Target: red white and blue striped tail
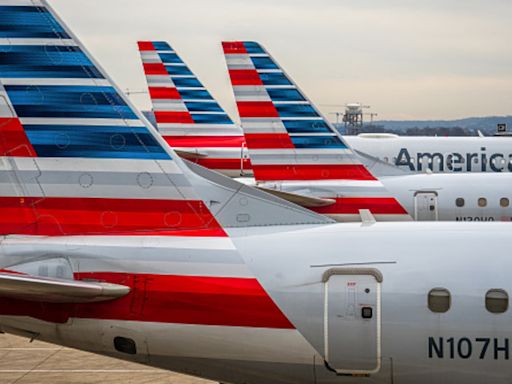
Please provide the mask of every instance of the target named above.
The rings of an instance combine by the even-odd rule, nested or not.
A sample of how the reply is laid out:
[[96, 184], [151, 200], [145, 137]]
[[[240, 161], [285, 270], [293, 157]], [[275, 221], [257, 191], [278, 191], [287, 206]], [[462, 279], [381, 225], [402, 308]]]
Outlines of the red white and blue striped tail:
[[[201, 176], [180, 159], [161, 136], [134, 107], [44, 0], [0, 0], [0, 180], [0, 234], [61, 236], [66, 235], [130, 235], [191, 236], [209, 238], [226, 236], [225, 228], [232, 226], [246, 226], [279, 224], [283, 222], [322, 222], [319, 215], [290, 206], [283, 207], [282, 202], [259, 196], [249, 188], [208, 170]], [[268, 211], [282, 208], [290, 214], [286, 219], [264, 215], [266, 210], [248, 203], [251, 199], [268, 204]], [[239, 201], [242, 197], [251, 208], [241, 212]]]
[[72, 33], [43, 0], [0, 0], [0, 154], [3, 158], [0, 174], [0, 234], [51, 235], [132, 235], [152, 233], [167, 235], [202, 236], [226, 236], [224, 231], [183, 173], [183, 164], [165, 142], [130, 103]]
[[[309, 190], [318, 197], [335, 200], [334, 204], [313, 209], [317, 212], [329, 215], [341, 221], [358, 219], [361, 210], [369, 210], [379, 220], [409, 220], [410, 217], [402, 206], [368, 170], [339, 134], [285, 72], [261, 45], [255, 42], [223, 42], [223, 47], [238, 109], [250, 154], [254, 175], [258, 183], [273, 185], [279, 184], [282, 190], [305, 191]], [[311, 188], [311, 182], [315, 183], [318, 188]], [[334, 188], [337, 194], [332, 195]]]
[[246, 152], [245, 140], [241, 127], [235, 124], [195, 75], [167, 42], [157, 41], [139, 41], [138, 45], [153, 107], [158, 129], [166, 141], [182, 156], [210, 169], [232, 176], [250, 173], [250, 161]]

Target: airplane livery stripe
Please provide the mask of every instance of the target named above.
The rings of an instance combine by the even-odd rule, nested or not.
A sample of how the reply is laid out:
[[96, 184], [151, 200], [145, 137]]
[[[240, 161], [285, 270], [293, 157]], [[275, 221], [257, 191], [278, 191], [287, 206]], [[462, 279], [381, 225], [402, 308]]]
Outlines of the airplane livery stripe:
[[274, 165], [270, 164], [260, 165], [253, 164], [253, 170], [266, 181], [279, 181], [284, 179], [292, 181], [297, 180], [319, 180], [328, 179], [361, 180], [377, 180], [367, 170], [362, 164], [332, 164], [328, 165], [322, 164], [315, 165], [311, 164], [292, 164], [288, 165], [282, 164]]
[[240, 136], [189, 136], [186, 135], [182, 136], [178, 136], [166, 137], [166, 140], [173, 148], [182, 147], [199, 148], [197, 147], [214, 148], [241, 148], [244, 144], [244, 138]]
[[407, 211], [398, 203], [396, 199], [388, 197], [345, 197], [341, 198], [336, 198], [335, 204], [329, 206], [316, 208], [312, 209], [316, 212], [323, 214], [359, 214], [359, 210], [364, 209], [368, 209], [374, 214], [406, 215]]
[[202, 201], [182, 200], [82, 198], [36, 197], [9, 197], [5, 196], [0, 198], [0, 233], [6, 233], [10, 230], [17, 234], [54, 236], [58, 235], [113, 234], [132, 234], [137, 231], [143, 232], [149, 228], [153, 231], [164, 231], [168, 234], [179, 236], [184, 235], [179, 231], [184, 230], [191, 232], [198, 230], [211, 230], [218, 235], [224, 232]]
[[5, 315], [26, 315], [58, 323], [66, 322], [69, 318], [125, 320], [168, 323], [287, 329], [293, 329], [294, 327], [265, 291], [255, 278], [218, 277], [188, 276], [99, 272], [75, 273], [75, 278], [81, 280], [96, 280], [129, 286], [132, 290], [129, 294], [116, 300], [103, 303], [77, 304], [48, 304], [34, 305], [30, 302], [0, 298], [0, 312]]

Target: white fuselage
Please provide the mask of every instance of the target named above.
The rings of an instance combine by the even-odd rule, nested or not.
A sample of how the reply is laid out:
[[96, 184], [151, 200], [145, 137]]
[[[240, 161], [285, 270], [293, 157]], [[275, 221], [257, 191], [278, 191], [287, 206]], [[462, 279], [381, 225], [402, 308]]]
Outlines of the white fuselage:
[[497, 173], [512, 172], [512, 137], [439, 137], [401, 136], [382, 134], [364, 134], [357, 136], [344, 136], [343, 138], [362, 158], [364, 162], [373, 174], [377, 176], [395, 175], [397, 170], [403, 173], [419, 173], [428, 171], [446, 173], [486, 172]]
[[[510, 307], [502, 313], [493, 313], [486, 309], [486, 298], [494, 288], [510, 294], [512, 289], [509, 271], [512, 266], [507, 250], [512, 247], [511, 225], [507, 223], [480, 224], [470, 223], [381, 223], [369, 226], [357, 224], [231, 229], [229, 238], [217, 243], [195, 239], [195, 243], [229, 249], [229, 254], [212, 248], [184, 257], [186, 247], [199, 247], [163, 237], [105, 237], [7, 238], [1, 241], [0, 268], [22, 268], [23, 263], [45, 265], [49, 255], [65, 257], [75, 272], [123, 273], [137, 280], [130, 296], [112, 303], [45, 307], [33, 303], [1, 306], [0, 325], [4, 331], [224, 382], [257, 384], [262, 383], [412, 383], [509, 383], [512, 377], [510, 327]], [[445, 312], [435, 312], [428, 301], [432, 289], [444, 289], [449, 296], [449, 306]], [[201, 284], [183, 286], [154, 284], [159, 279], [177, 277], [192, 281], [214, 280], [208, 290]], [[245, 289], [243, 285], [232, 285], [233, 289], [219, 298], [216, 292], [235, 276], [236, 280], [261, 284], [265, 291]], [[276, 309], [254, 304], [266, 292], [289, 323], [272, 322]], [[133, 341], [137, 353], [126, 353], [114, 344], [118, 337]], [[66, 322], [33, 318], [53, 314], [68, 310], [70, 317]], [[239, 309], [229, 306], [230, 296], [242, 299]], [[165, 312], [169, 317], [156, 318]]]

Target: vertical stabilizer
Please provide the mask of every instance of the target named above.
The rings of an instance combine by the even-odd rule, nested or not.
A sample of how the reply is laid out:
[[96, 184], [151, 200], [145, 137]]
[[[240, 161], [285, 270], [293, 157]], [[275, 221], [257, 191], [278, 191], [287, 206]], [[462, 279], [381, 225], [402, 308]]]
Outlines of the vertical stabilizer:
[[139, 41], [138, 45], [156, 120], [158, 129], [166, 141], [182, 156], [203, 166], [230, 176], [239, 176], [243, 173], [247, 174], [250, 170], [250, 161], [245, 150], [245, 140], [240, 126], [236, 125], [170, 45], [166, 42], [156, 41]]
[[330, 215], [340, 220], [350, 220], [359, 219], [361, 210], [368, 210], [380, 220], [396, 220], [411, 219], [401, 205], [370, 172], [327, 120], [262, 46], [255, 42], [239, 42], [224, 42], [223, 47], [238, 109], [250, 153], [254, 174], [257, 181], [266, 185], [273, 185], [284, 190], [337, 200], [334, 204], [313, 209], [317, 212]]
[[[0, 235], [14, 234], [37, 235], [80, 235], [101, 234], [132, 235], [153, 233], [163, 235], [198, 236], [225, 236], [224, 228], [231, 226], [247, 226], [273, 224], [262, 218], [236, 222], [237, 211], [233, 204], [246, 188], [233, 182], [229, 188], [222, 186], [224, 177], [214, 183], [191, 171], [153, 128], [131, 104], [79, 41], [43, 0], [0, 0]], [[280, 205], [291, 215], [282, 222], [323, 222], [308, 212], [258, 196], [258, 203], [277, 209]]]

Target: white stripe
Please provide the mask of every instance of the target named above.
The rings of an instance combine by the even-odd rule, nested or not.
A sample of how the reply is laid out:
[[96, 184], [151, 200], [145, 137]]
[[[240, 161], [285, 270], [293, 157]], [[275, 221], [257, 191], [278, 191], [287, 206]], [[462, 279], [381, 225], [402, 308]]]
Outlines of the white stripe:
[[[53, 39], [47, 38], [49, 39], [35, 38], [0, 38], [0, 45], [23, 45], [46, 46], [78, 46], [73, 40], [69, 39]], [[20, 2], [16, 0], [16, 4]]]
[[157, 52], [153, 51], [140, 51], [141, 58], [144, 64], [145, 63], [160, 63], [161, 61], [160, 57]]
[[116, 126], [139, 127], [145, 127], [141, 120], [135, 119], [126, 120], [120, 119], [102, 119], [80, 118], [52, 118], [36, 117], [34, 118], [20, 118], [20, 122], [24, 125], [72, 125], [95, 126]]
[[178, 249], [201, 250], [237, 250], [229, 237], [209, 237], [187, 236], [61, 236], [48, 237], [34, 236], [17, 236], [7, 236], [2, 240], [2, 244], [6, 246], [13, 246], [32, 245], [37, 244], [43, 247], [58, 246], [64, 246], [71, 250], [75, 247], [91, 247], [95, 246], [118, 247], [131, 248], [135, 247], [159, 249]]
[[175, 100], [171, 99], [170, 100], [166, 99], [166, 100], [155, 99], [151, 102], [153, 102], [153, 110], [156, 112], [188, 112], [187, 108], [183, 101], [180, 99]]
[[8, 163], [14, 163], [17, 168], [21, 171], [31, 171], [35, 169], [35, 164], [37, 164], [37, 170], [42, 172], [79, 170], [85, 172], [98, 172], [135, 173], [144, 172], [153, 173], [182, 174], [181, 170], [173, 160], [161, 160], [157, 161], [153, 160], [129, 159], [107, 159], [85, 158], [39, 158], [11, 157], [0, 157], [1, 162], [2, 168]]
[[172, 80], [170, 76], [166, 75], [146, 75], [146, 79], [149, 87], [168, 87], [175, 88], [174, 82]]
[[0, 0], [0, 6], [44, 6], [44, 4], [39, 0]]
[[112, 86], [107, 80], [103, 79], [94, 79], [90, 78], [82, 79], [60, 78], [1, 78], [0, 81], [5, 85], [19, 85], [42, 86], [60, 85], [64, 85], [89, 86]]
[[163, 123], [159, 123], [158, 126], [161, 136], [206, 136], [204, 135], [213, 136], [244, 136], [236, 124], [225, 126], [227, 125], [204, 124], [183, 124]]

